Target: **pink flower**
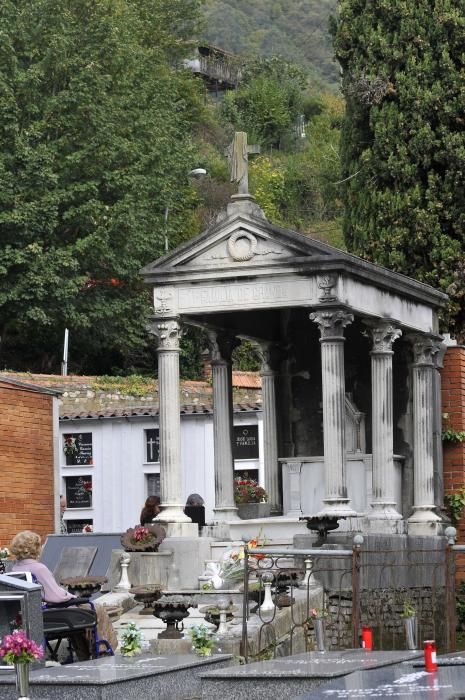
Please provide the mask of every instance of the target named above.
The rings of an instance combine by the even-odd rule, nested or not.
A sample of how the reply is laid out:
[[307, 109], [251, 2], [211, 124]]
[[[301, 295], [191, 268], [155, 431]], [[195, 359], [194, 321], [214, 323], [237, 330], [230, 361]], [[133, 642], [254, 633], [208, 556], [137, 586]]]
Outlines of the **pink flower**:
[[4, 636], [0, 647], [0, 657], [3, 657], [6, 663], [10, 664], [17, 663], [29, 663], [34, 660], [41, 658], [44, 652], [42, 647], [32, 640], [28, 638], [23, 630], [15, 630], [12, 634]]

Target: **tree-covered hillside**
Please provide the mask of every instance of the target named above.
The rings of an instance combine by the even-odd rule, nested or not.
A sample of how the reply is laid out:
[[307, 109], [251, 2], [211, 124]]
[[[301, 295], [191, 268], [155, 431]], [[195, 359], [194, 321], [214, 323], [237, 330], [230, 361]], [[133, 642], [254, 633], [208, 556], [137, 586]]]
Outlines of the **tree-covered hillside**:
[[310, 73], [317, 84], [337, 86], [339, 79], [339, 69], [333, 58], [333, 51], [328, 30], [329, 17], [335, 12], [337, 0], [206, 0], [206, 28], [203, 35], [209, 42], [231, 52], [265, 56], [278, 54], [303, 66]]

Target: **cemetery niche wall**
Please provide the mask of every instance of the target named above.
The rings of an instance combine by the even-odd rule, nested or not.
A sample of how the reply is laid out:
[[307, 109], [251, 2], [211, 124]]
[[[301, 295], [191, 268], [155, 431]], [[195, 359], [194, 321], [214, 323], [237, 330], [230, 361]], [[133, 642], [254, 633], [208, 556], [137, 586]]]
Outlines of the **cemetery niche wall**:
[[[306, 516], [339, 518], [347, 529], [367, 529], [370, 533], [430, 535], [441, 533], [442, 477], [440, 389], [439, 371], [444, 350], [437, 315], [448, 297], [431, 287], [358, 258], [306, 236], [271, 224], [247, 192], [235, 196], [215, 225], [141, 270], [146, 282], [153, 288], [154, 316], [152, 330], [157, 339], [160, 394], [160, 466], [163, 518], [171, 523], [184, 523], [180, 491], [182, 476], [179, 447], [179, 338], [185, 324], [204, 328], [211, 346], [214, 411], [215, 517], [219, 523], [237, 518], [232, 486], [234, 443], [231, 415], [231, 352], [242, 339], [253, 340], [262, 361], [264, 480], [275, 514], [283, 513], [283, 493], [291, 492], [294, 465], [305, 465], [305, 479], [299, 484], [302, 496], [297, 508], [287, 500], [285, 507]], [[355, 444], [345, 422], [363, 417], [364, 444]]]

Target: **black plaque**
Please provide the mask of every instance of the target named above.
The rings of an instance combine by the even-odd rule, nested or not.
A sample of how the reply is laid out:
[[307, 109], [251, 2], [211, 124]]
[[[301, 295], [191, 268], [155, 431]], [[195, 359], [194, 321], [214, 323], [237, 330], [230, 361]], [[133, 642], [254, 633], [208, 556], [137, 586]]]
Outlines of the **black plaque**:
[[[64, 446], [66, 457], [66, 465], [84, 465], [88, 466], [93, 464], [92, 433], [69, 433], [63, 435], [64, 442]], [[68, 449], [67, 445], [70, 441], [73, 444], [75, 452], [71, 453], [65, 451]]]
[[235, 460], [242, 459], [259, 459], [258, 425], [243, 425], [241, 426], [234, 426], [233, 451], [233, 457]]
[[155, 462], [159, 462], [159, 429], [149, 429], [145, 431], [146, 441], [146, 462], [150, 463]]
[[[92, 507], [92, 475], [87, 475], [85, 476], [80, 476], [66, 477], [66, 493], [67, 509]], [[72, 521], [67, 520], [68, 524]]]
[[77, 519], [75, 520], [66, 520], [68, 534], [73, 534], [82, 533], [83, 529], [86, 525], [93, 526], [93, 519]]

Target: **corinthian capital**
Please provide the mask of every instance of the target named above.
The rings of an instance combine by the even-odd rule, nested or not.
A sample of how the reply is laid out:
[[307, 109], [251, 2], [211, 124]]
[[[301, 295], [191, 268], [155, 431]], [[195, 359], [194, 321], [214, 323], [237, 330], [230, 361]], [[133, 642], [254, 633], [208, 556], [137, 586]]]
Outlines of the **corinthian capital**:
[[155, 318], [153, 325], [151, 327], [151, 331], [158, 339], [158, 351], [167, 350], [179, 350], [179, 344], [182, 333], [182, 328], [178, 318], [164, 319]]
[[402, 334], [401, 329], [395, 327], [392, 322], [379, 320], [381, 321], [367, 322], [371, 335], [373, 345], [372, 348], [372, 353], [378, 353], [380, 354], [392, 352], [392, 345]]
[[212, 356], [212, 363], [225, 362], [231, 362], [231, 358], [234, 348], [238, 346], [240, 343], [239, 339], [234, 336], [222, 331], [209, 330], [207, 333], [208, 342]]
[[412, 343], [414, 358], [414, 364], [419, 365], [433, 366], [435, 355], [440, 351], [440, 342], [428, 336], [414, 335], [409, 337]]
[[335, 309], [333, 310], [323, 310], [311, 313], [308, 317], [319, 326], [321, 336], [321, 340], [344, 338], [344, 330], [346, 326], [353, 322], [354, 318], [353, 314], [341, 309]]

